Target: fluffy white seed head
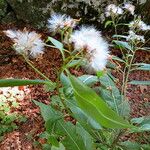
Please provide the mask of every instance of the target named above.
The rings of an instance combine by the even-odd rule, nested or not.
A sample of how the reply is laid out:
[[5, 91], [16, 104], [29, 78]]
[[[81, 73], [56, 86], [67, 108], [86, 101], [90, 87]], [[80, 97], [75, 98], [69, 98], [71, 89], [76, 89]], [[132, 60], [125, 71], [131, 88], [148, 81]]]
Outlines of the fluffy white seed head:
[[[90, 43], [91, 38], [95, 43], [95, 39], [96, 40], [101, 36], [99, 31], [98, 31], [93, 27], [87, 27], [83, 26], [78, 30], [77, 30], [74, 32], [73, 33], [70, 38], [70, 42], [73, 43], [74, 43], [75, 50], [76, 48], [78, 50], [86, 48], [90, 46], [89, 41]], [[87, 48], [89, 49], [91, 48]]]
[[134, 15], [135, 7], [135, 6], [129, 3], [125, 3], [123, 8], [124, 8], [129, 11], [132, 15]]
[[72, 18], [70, 16], [58, 14], [56, 13], [52, 14], [52, 15], [50, 19], [48, 19], [48, 28], [49, 28], [51, 32], [56, 32], [60, 29], [62, 29], [66, 27], [71, 27], [72, 28], [76, 26], [76, 21]]
[[77, 30], [71, 35], [70, 42], [74, 44], [75, 49], [80, 50], [86, 50], [87, 55], [86, 53], [85, 57], [86, 63], [85, 67], [88, 72], [92, 72], [99, 71], [104, 69], [106, 65], [108, 57], [108, 45], [106, 41], [101, 37], [101, 33], [98, 31], [93, 27], [84, 27], [84, 26], [79, 29], [81, 30]]
[[111, 4], [107, 6], [105, 10], [105, 13], [106, 17], [113, 16], [111, 15], [116, 16], [123, 14], [123, 9], [118, 6], [115, 5], [115, 4]]
[[41, 35], [36, 33], [35, 31], [30, 32], [25, 29], [23, 31], [17, 30], [19, 31], [13, 30], [8, 30], [4, 31], [5, 34], [13, 40], [14, 44], [14, 48], [18, 53], [23, 54], [27, 56], [30, 56], [34, 58], [38, 57], [41, 54], [43, 54], [44, 48], [44, 42], [40, 39]]
[[129, 35], [127, 37], [127, 41], [135, 41], [133, 42], [137, 41], [142, 42], [144, 43], [145, 41], [144, 36], [139, 35], [135, 34], [131, 29], [129, 32]]
[[144, 22], [139, 19], [132, 21], [129, 23], [129, 27], [132, 29], [138, 29], [143, 31], [150, 30], [150, 25], [145, 24]]

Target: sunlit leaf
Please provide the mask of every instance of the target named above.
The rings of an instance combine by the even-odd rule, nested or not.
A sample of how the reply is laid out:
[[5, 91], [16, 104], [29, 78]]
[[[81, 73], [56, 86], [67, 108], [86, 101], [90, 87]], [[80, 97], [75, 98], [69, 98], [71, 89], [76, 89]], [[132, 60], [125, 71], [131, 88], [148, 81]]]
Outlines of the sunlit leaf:
[[59, 143], [59, 147], [53, 146], [52, 145], [51, 150], [66, 150], [63, 144], [61, 143]]
[[79, 107], [91, 117], [95, 120], [101, 125], [105, 127], [112, 128], [133, 128], [135, 127], [131, 125], [116, 113], [107, 106], [107, 105], [102, 98], [97, 95], [93, 90], [82, 83], [81, 81], [74, 77], [70, 75], [70, 79], [74, 92], [74, 94], [79, 105]]
[[111, 20], [107, 20], [109, 21], [106, 21], [105, 26], [105, 28], [113, 23]]

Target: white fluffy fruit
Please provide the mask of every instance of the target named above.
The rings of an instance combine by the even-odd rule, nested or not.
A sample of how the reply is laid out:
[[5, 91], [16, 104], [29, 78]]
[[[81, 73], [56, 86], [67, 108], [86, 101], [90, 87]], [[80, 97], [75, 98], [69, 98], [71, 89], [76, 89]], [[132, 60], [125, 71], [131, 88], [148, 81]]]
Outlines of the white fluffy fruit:
[[86, 49], [87, 55], [85, 55], [86, 65], [85, 64], [86, 69], [90, 72], [103, 70], [105, 67], [107, 63], [107, 60], [109, 55], [108, 46], [107, 42], [103, 39], [100, 32], [98, 31], [93, 27], [84, 27], [84, 26], [74, 32], [73, 33], [70, 38], [70, 42], [74, 44], [74, 48], [77, 50], [82, 50]]
[[30, 56], [34, 58], [38, 57], [41, 54], [43, 54], [44, 48], [44, 42], [40, 39], [41, 35], [36, 33], [35, 31], [30, 32], [25, 29], [23, 31], [17, 30], [18, 31], [14, 30], [8, 30], [4, 31], [5, 34], [13, 40], [14, 44], [14, 48], [19, 54], [23, 54], [27, 56]]

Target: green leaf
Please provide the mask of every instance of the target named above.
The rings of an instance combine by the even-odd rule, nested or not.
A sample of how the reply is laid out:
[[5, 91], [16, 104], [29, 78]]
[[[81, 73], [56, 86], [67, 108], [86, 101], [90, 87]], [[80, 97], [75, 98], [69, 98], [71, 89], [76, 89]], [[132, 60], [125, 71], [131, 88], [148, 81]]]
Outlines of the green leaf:
[[[100, 94], [103, 99], [109, 104], [109, 106], [119, 114], [123, 116], [124, 116], [128, 117], [125, 115], [129, 114], [129, 110], [128, 112], [127, 109], [129, 107], [124, 107], [126, 103], [124, 103], [123, 98], [121, 95], [119, 90], [116, 86], [114, 77], [109, 73], [106, 74], [102, 77], [99, 78], [99, 80], [101, 84], [100, 89], [99, 87], [100, 91]], [[125, 111], [126, 109], [126, 113]]]
[[150, 124], [143, 124], [145, 125], [141, 125], [139, 129], [141, 131], [150, 131]]
[[127, 142], [123, 142], [120, 144], [126, 148], [126, 149], [131, 150], [142, 150], [140, 148], [140, 144], [139, 144], [135, 142], [125, 141]]
[[59, 147], [59, 142], [57, 140], [55, 136], [51, 135], [49, 135], [47, 139], [47, 142], [52, 145], [56, 147]]
[[[105, 75], [105, 71], [97, 71], [96, 73], [97, 77], [101, 77]], [[109, 62], [108, 61], [108, 63], [109, 63]], [[107, 63], [107, 65], [108, 65], [108, 64]]]
[[116, 56], [112, 56], [113, 61], [114, 60], [118, 60], [117, 61], [125, 63], [125, 61], [120, 58]]
[[115, 40], [112, 41], [118, 46], [122, 48], [125, 48], [132, 51], [132, 47], [128, 44], [128, 42], [121, 41]]
[[130, 121], [133, 123], [139, 124], [139, 130], [136, 132], [150, 131], [150, 117], [141, 117], [139, 118], [134, 118]]
[[128, 150], [150, 150], [150, 145], [148, 144], [142, 144], [135, 142], [131, 141], [133, 142], [127, 141], [123, 142], [120, 144], [124, 147], [122, 148], [126, 148]]
[[84, 128], [87, 129], [88, 132], [93, 129], [94, 130], [100, 130], [103, 128], [98, 124], [100, 123], [98, 123], [88, 115], [85, 113], [78, 107], [73, 104], [72, 104], [70, 105], [69, 105], [71, 110], [73, 113], [73, 115]]
[[136, 64], [132, 64], [135, 66], [139, 66], [133, 70], [142, 70], [149, 71], [150, 69], [150, 64], [142, 63], [138, 63]]
[[130, 82], [129, 83], [129, 84], [138, 85], [150, 85], [150, 81], [140, 81], [134, 80]]
[[48, 40], [52, 42], [56, 48], [60, 49], [58, 50], [63, 50], [63, 44], [57, 40], [51, 37], [48, 37]]
[[52, 135], [60, 136], [60, 139], [62, 139], [61, 143], [68, 149], [66, 150], [86, 150], [86, 145], [84, 145], [84, 143], [81, 137], [76, 131], [76, 126], [74, 125], [70, 122], [66, 122], [63, 120], [63, 116], [57, 111], [52, 108], [52, 107], [36, 101], [34, 101], [36, 105], [38, 105], [40, 108], [42, 116], [43, 117], [45, 122], [46, 122], [46, 128], [48, 131], [48, 133], [52, 133]]
[[84, 84], [92, 86], [90, 85], [92, 85], [98, 82], [98, 78], [96, 76], [92, 75], [83, 75], [79, 77], [78, 77]]
[[70, 86], [70, 81], [66, 75], [62, 72], [60, 76], [60, 80], [64, 87], [66, 87]]
[[111, 37], [116, 38], [122, 38], [126, 39], [127, 37], [128, 36], [120, 35], [114, 35]]
[[59, 143], [59, 147], [52, 146], [51, 149], [52, 150], [66, 150], [63, 144], [61, 143]]
[[150, 47], [136, 47], [137, 50], [141, 50], [150, 52]]
[[63, 105], [59, 96], [58, 95], [54, 95], [50, 97], [51, 101], [51, 105], [53, 106], [57, 106], [55, 107], [59, 106], [62, 110], [65, 109], [64, 105]]
[[1, 79], [0, 82], [0, 87], [5, 87], [16, 86], [31, 85], [42, 84], [46, 84], [50, 86], [52, 86], [50, 82], [49, 81], [41, 80], [31, 80], [17, 79]]
[[141, 118], [135, 118], [131, 119], [131, 122], [134, 123], [140, 124], [144, 121], [144, 117], [139, 117]]
[[42, 150], [51, 150], [51, 146], [48, 144], [42, 144]]
[[59, 49], [64, 59], [64, 51], [63, 44], [57, 40], [51, 37], [48, 37], [48, 41], [51, 41], [56, 48]]
[[109, 61], [107, 63], [107, 68], [114, 69], [116, 69], [117, 65], [113, 62]]
[[112, 24], [112, 22], [113, 21], [110, 20], [106, 21], [104, 28], [105, 27], [106, 29], [107, 26]]
[[59, 119], [61, 115], [57, 113], [56, 114], [56, 110], [55, 112], [51, 107], [51, 106], [43, 104], [43, 103], [35, 101], [34, 99], [33, 101], [36, 105], [40, 107], [41, 113], [42, 116], [45, 122], [49, 121], [50, 120], [54, 121], [53, 122]]
[[101, 125], [105, 127], [112, 128], [119, 128], [117, 129], [126, 128], [133, 128], [135, 127], [131, 125], [116, 113], [108, 107], [106, 103], [90, 88], [83, 84], [81, 81], [74, 77], [70, 75], [70, 79], [74, 92], [75, 97], [78, 103], [79, 107], [97, 122]]
[[81, 135], [80, 137], [76, 130], [76, 126], [74, 125], [70, 122], [64, 122], [58, 121], [58, 122], [55, 129], [57, 128], [57, 131], [58, 135], [63, 135], [63, 136], [65, 135], [66, 136], [64, 140], [62, 142], [67, 149], [68, 150], [84, 150], [82, 149], [86, 150], [86, 145], [84, 145], [84, 143], [81, 137]]
[[65, 66], [68, 68], [74, 67], [80, 64], [81, 62], [81, 60], [73, 60]]
[[87, 150], [92, 150], [93, 148], [92, 149], [93, 143], [92, 138], [90, 134], [78, 123], [77, 126], [77, 132], [82, 138], [84, 142], [84, 146], [85, 145]]

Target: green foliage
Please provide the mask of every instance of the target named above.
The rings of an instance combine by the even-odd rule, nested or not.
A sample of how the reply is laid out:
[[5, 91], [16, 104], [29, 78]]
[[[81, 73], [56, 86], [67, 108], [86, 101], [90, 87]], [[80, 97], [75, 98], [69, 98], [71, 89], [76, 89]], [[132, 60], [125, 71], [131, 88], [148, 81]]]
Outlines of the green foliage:
[[150, 81], [140, 81], [134, 80], [130, 82], [129, 83], [129, 84], [138, 85], [150, 85]]
[[137, 67], [133, 70], [139, 70], [150, 71], [150, 64], [142, 63], [137, 63], [132, 65]]
[[31, 85], [41, 84], [45, 84], [49, 86], [55, 86], [53, 85], [48, 81], [40, 80], [29, 80], [15, 79], [1, 79], [0, 82], [0, 87], [4, 87], [17, 86], [25, 85], [29, 85], [33, 84]]
[[55, 47], [56, 48], [61, 52], [63, 59], [64, 57], [64, 51], [63, 44], [57, 40], [53, 39], [55, 38], [49, 37], [48, 36], [47, 42], [50, 41], [51, 41], [51, 42]]
[[15, 112], [11, 112], [11, 109], [14, 108], [18, 107], [18, 103], [14, 97], [13, 96], [9, 97], [5, 97], [7, 96], [1, 94], [0, 97], [0, 141], [1, 141], [4, 134], [9, 132], [13, 131], [13, 130], [18, 128], [17, 123], [26, 121], [26, 118], [20, 114], [19, 114]]
[[125, 149], [132, 150], [149, 150], [150, 146], [150, 145], [143, 144], [143, 145], [140, 144], [136, 142], [125, 141], [127, 142], [122, 142], [121, 144]]
[[128, 42], [126, 42], [117, 40], [113, 40], [113, 41], [119, 48], [123, 48], [124, 50], [124, 48], [128, 50], [129, 50], [133, 51], [132, 50], [131, 44], [130, 46]]
[[132, 127], [129, 123], [125, 121], [120, 117], [105, 104], [104, 100], [97, 95], [94, 91], [86, 86], [81, 82], [74, 77], [72, 76], [70, 76], [70, 80], [74, 91], [74, 94], [78, 103], [80, 108], [84, 111], [96, 121], [105, 127], [112, 128], [132, 128]]
[[90, 137], [86, 137], [88, 133], [79, 125], [74, 125], [70, 122], [65, 122], [63, 116], [63, 114], [57, 112], [50, 106], [34, 101], [40, 108], [41, 110], [42, 117], [44, 118], [45, 122], [46, 129], [47, 133], [47, 139], [49, 139], [49, 144], [53, 145], [54, 146], [58, 146], [58, 144], [55, 144], [59, 141], [69, 150], [77, 149], [78, 150], [89, 149], [89, 145], [91, 147], [90, 143], [88, 143], [85, 141], [89, 140], [87, 141], [92, 143], [92, 141], [88, 138]]
[[[114, 13], [110, 16], [111, 20], [108, 20], [105, 24], [105, 28], [111, 25], [115, 28], [115, 35], [112, 36], [112, 46], [120, 50], [121, 56], [112, 56], [107, 65], [107, 69], [96, 71], [91, 75], [85, 73], [84, 75], [76, 77], [71, 74], [72, 67], [76, 71], [84, 61], [84, 54], [88, 45], [84, 45], [82, 50], [78, 50], [74, 49], [72, 44], [69, 41], [69, 37], [74, 29], [70, 27], [68, 28], [65, 21], [65, 27], [59, 31], [61, 38], [61, 42], [49, 36], [48, 37], [46, 42], [53, 44], [51, 45], [45, 44], [45, 46], [51, 47], [59, 50], [62, 55], [63, 61], [58, 71], [56, 71], [57, 76], [55, 84], [36, 68], [32, 64], [25, 56], [23, 56], [25, 60], [35, 72], [42, 76], [46, 80], [24, 80], [16, 79], [0, 80], [0, 87], [10, 86], [31, 85], [41, 84], [45, 85], [47, 91], [51, 91], [56, 90], [50, 98], [51, 100], [51, 105], [47, 105], [36, 101], [33, 102], [40, 107], [41, 114], [45, 123], [45, 130], [39, 137], [46, 139], [46, 143], [42, 145], [44, 150], [109, 150], [121, 150], [148, 149], [149, 144], [143, 144], [136, 142], [131, 143], [130, 141], [126, 141], [122, 142], [122, 137], [127, 134], [132, 133], [144, 133], [150, 131], [150, 121], [149, 117], [133, 118], [130, 115], [130, 104], [127, 99], [127, 92], [128, 84], [141, 85], [150, 85], [149, 81], [138, 81], [134, 80], [129, 82], [129, 78], [132, 71], [141, 70], [146, 71], [150, 71], [150, 65], [145, 63], [134, 63], [136, 53], [139, 49], [144, 51], [150, 49], [145, 47], [141, 44], [145, 39], [140, 40], [141, 36], [137, 35], [133, 38], [131, 35], [122, 34], [116, 30], [119, 25], [131, 28], [128, 24], [119, 22], [120, 18]], [[2, 128], [0, 130], [0, 134], [6, 133], [6, 130], [12, 130], [16, 128], [16, 124], [14, 123], [19, 117], [14, 114], [8, 116], [8, 112], [10, 112], [10, 103], [8, 104], [4, 97], [3, 100], [0, 104], [2, 106], [2, 110], [0, 110]], [[112, 69], [121, 74], [123, 80], [118, 81], [111, 73]], [[11, 99], [11, 104], [13, 107], [17, 107], [17, 102]], [[7, 124], [10, 127], [6, 128]], [[140, 32], [136, 30], [135, 33]], [[71, 23], [73, 23], [73, 19]]]

